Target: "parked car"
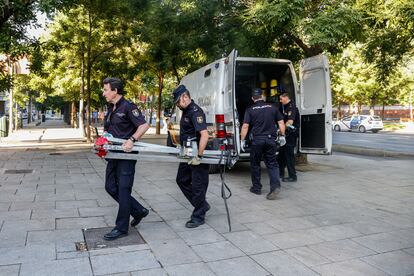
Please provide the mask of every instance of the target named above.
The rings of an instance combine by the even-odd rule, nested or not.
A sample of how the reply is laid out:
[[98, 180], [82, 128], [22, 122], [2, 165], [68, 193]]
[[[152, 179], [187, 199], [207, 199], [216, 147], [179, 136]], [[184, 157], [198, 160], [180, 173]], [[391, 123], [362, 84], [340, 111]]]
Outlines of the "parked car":
[[333, 129], [336, 131], [351, 131], [356, 130], [364, 134], [367, 131], [371, 131], [376, 134], [378, 131], [383, 129], [383, 124], [382, 119], [378, 116], [372, 115], [374, 116], [368, 115], [351, 115], [353, 116], [348, 116], [333, 122]]

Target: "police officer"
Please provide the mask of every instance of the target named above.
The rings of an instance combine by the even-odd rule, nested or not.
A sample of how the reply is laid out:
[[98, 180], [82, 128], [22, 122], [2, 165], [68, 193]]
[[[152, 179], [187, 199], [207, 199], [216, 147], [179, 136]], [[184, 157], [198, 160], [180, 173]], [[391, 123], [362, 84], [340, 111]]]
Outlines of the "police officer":
[[[134, 180], [135, 168], [136, 160], [124, 160], [110, 159], [107, 164], [106, 170], [105, 187], [106, 191], [119, 203], [119, 207], [115, 227], [111, 232], [104, 235], [104, 239], [109, 240], [113, 240], [124, 236], [128, 233], [130, 214], [133, 218], [130, 226], [136, 226], [142, 219], [148, 215], [149, 211], [140, 204], [136, 199], [131, 196], [131, 192]], [[103, 80], [103, 95], [110, 104], [104, 123], [104, 133], [108, 133], [117, 138], [126, 139], [122, 146], [125, 152], [129, 152], [133, 149], [133, 144], [148, 130], [149, 126], [146, 122], [141, 112], [136, 105], [124, 99], [123, 94], [123, 85], [120, 79], [116, 78], [107, 78]]]
[[245, 143], [245, 139], [250, 127], [252, 136], [252, 141], [250, 153], [251, 171], [252, 187], [250, 188], [250, 192], [260, 195], [262, 186], [260, 182], [261, 172], [260, 163], [263, 155], [270, 179], [270, 191], [267, 195], [266, 198], [270, 200], [276, 199], [277, 195], [280, 191], [280, 183], [278, 165], [276, 158], [277, 145], [276, 141], [277, 135], [277, 130], [276, 125], [277, 123], [282, 136], [280, 138], [282, 145], [284, 141], [285, 126], [282, 116], [274, 104], [265, 103], [262, 97], [262, 90], [258, 88], [252, 89], [252, 99], [255, 103], [246, 110], [244, 121], [241, 132], [241, 148], [244, 152]]
[[[286, 145], [280, 148], [278, 159], [279, 166], [280, 172], [280, 176], [284, 182], [297, 182], [297, 177], [295, 167], [295, 158], [294, 149], [297, 142], [298, 132], [300, 125], [299, 113], [297, 107], [291, 100], [288, 93], [282, 93], [280, 97], [281, 106], [280, 106], [284, 119], [286, 126]], [[288, 171], [288, 177], [284, 177], [285, 167], [287, 167]]]
[[183, 85], [179, 85], [173, 92], [174, 102], [178, 108], [182, 110], [182, 116], [180, 122], [180, 142], [182, 146], [189, 139], [194, 139], [198, 145], [198, 156], [193, 157], [188, 163], [180, 163], [177, 174], [176, 181], [183, 194], [187, 198], [194, 208], [190, 220], [184, 225], [188, 228], [194, 228], [204, 224], [205, 214], [211, 208], [205, 199], [209, 181], [209, 164], [199, 164], [208, 141], [208, 135], [205, 115], [202, 109], [193, 101], [187, 88]]

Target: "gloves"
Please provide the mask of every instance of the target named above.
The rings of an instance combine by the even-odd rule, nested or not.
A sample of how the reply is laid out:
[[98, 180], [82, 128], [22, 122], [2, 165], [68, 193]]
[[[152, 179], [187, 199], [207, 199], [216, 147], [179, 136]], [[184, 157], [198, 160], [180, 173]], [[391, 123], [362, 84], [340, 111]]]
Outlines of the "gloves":
[[195, 165], [193, 166], [200, 165], [201, 163], [201, 157], [197, 155], [198, 156], [191, 157], [193, 158], [189, 161], [188, 162], [189, 165]]
[[279, 136], [278, 138], [278, 142], [281, 147], [285, 145], [286, 144], [286, 140], [285, 136]]
[[246, 141], [244, 140], [242, 140], [241, 143], [241, 151], [245, 152]]

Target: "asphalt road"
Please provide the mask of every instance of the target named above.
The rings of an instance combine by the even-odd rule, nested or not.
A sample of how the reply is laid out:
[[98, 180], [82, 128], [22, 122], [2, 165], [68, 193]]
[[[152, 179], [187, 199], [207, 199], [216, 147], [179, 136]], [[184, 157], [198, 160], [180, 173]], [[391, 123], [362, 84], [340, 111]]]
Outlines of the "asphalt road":
[[410, 153], [414, 153], [414, 134], [401, 134], [390, 132], [385, 132], [373, 133], [369, 132], [365, 133], [351, 132], [337, 132], [333, 131], [333, 144], [340, 145], [344, 145], [355, 146], [378, 149], [384, 150], [401, 152]]

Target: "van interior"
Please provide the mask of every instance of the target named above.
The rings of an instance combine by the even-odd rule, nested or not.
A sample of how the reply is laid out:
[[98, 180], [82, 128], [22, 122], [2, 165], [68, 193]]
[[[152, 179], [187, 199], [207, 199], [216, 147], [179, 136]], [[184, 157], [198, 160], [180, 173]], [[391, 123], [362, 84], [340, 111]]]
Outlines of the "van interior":
[[240, 124], [240, 129], [243, 122], [246, 109], [252, 105], [251, 92], [253, 88], [261, 88], [266, 102], [276, 104], [279, 108], [279, 95], [283, 93], [288, 93], [293, 102], [295, 99], [293, 78], [288, 64], [273, 63], [265, 62], [237, 61], [235, 75], [235, 98], [237, 111]]

